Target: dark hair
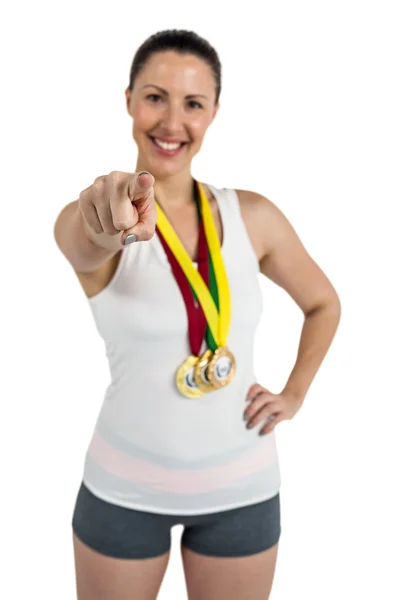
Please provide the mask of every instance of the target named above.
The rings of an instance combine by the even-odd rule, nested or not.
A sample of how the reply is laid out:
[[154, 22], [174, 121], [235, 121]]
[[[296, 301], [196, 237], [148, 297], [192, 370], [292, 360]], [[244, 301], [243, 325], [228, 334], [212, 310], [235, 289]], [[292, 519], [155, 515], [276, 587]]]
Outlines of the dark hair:
[[221, 91], [221, 64], [217, 53], [213, 47], [204, 39], [195, 33], [191, 31], [173, 29], [161, 31], [147, 38], [137, 50], [133, 60], [130, 72], [129, 90], [132, 91], [136, 77], [143, 68], [151, 56], [156, 53], [172, 50], [182, 54], [191, 54], [196, 56], [205, 61], [212, 69], [216, 84], [216, 103], [218, 102]]

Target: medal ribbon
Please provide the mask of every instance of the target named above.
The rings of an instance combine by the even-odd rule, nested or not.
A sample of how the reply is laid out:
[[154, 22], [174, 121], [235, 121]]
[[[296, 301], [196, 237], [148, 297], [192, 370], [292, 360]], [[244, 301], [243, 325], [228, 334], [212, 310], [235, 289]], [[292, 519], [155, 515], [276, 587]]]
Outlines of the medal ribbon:
[[[196, 306], [194, 300], [195, 295], [194, 291], [189, 284], [178, 262], [157, 225], [156, 231], [162, 244], [183, 297], [185, 303], [188, 319], [189, 339], [191, 351], [194, 356], [199, 356], [203, 340], [206, 332], [207, 322], [203, 311], [200, 304]], [[198, 270], [207, 285], [209, 278], [209, 257], [204, 227], [196, 186], [195, 189], [195, 197], [198, 211], [199, 225], [198, 254]]]
[[[209, 266], [209, 288], [217, 308], [219, 311], [219, 302], [217, 285], [213, 266], [211, 258], [209, 251], [207, 246], [207, 254]], [[214, 352], [218, 346], [215, 341], [210, 329], [210, 328], [207, 322], [206, 339], [207, 347]], [[198, 213], [199, 223], [202, 221], [200, 202], [197, 196], [199, 193], [197, 184], [195, 181], [196, 199]], [[194, 296], [198, 302], [198, 300], [193, 288], [191, 288]]]
[[194, 267], [190, 258], [175, 232], [157, 202], [156, 203], [158, 214], [157, 227], [161, 232], [195, 293], [205, 314], [211, 334], [218, 346], [225, 346], [230, 322], [230, 298], [229, 287], [221, 253], [219, 241], [208, 200], [200, 184], [196, 182], [199, 191], [202, 217], [210, 258], [215, 275], [220, 307], [220, 313], [204, 279]]

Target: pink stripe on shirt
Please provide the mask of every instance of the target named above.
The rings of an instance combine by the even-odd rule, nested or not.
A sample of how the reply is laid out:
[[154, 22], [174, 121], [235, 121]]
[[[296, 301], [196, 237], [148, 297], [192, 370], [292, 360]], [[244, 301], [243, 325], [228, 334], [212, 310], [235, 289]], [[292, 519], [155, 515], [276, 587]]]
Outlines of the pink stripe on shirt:
[[167, 468], [142, 460], [136, 459], [111, 446], [95, 431], [88, 452], [93, 460], [105, 471], [118, 478], [130, 481], [138, 485], [143, 485], [173, 493], [198, 493], [209, 492], [226, 486], [252, 474], [263, 470], [275, 463], [275, 453], [269, 453], [264, 442], [269, 438], [260, 439], [260, 443], [246, 452], [245, 456], [224, 465], [202, 469], [192, 470], [181, 469], [177, 470]]

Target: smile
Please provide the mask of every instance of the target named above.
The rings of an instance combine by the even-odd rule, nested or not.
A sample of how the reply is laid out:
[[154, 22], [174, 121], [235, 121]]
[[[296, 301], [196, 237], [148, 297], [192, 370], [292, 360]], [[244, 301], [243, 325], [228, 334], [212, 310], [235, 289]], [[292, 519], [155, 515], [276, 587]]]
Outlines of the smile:
[[176, 156], [188, 142], [167, 143], [160, 140], [151, 136], [149, 136], [154, 146], [157, 150], [159, 154], [166, 156]]

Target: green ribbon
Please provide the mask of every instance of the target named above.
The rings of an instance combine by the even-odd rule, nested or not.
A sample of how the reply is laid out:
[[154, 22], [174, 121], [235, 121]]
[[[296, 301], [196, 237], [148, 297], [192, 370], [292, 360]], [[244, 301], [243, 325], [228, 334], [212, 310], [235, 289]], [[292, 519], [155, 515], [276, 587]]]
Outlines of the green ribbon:
[[[211, 295], [215, 303], [218, 311], [219, 309], [219, 301], [217, 284], [213, 265], [211, 257], [209, 250], [207, 245], [208, 256], [209, 270], [209, 287]], [[214, 352], [218, 346], [215, 341], [209, 326], [207, 325], [205, 339], [208, 347]], [[198, 222], [200, 227], [202, 220], [200, 201], [197, 184], [198, 183], [194, 182], [194, 192], [198, 215]], [[192, 287], [189, 283], [196, 302], [199, 303], [196, 293]]]

